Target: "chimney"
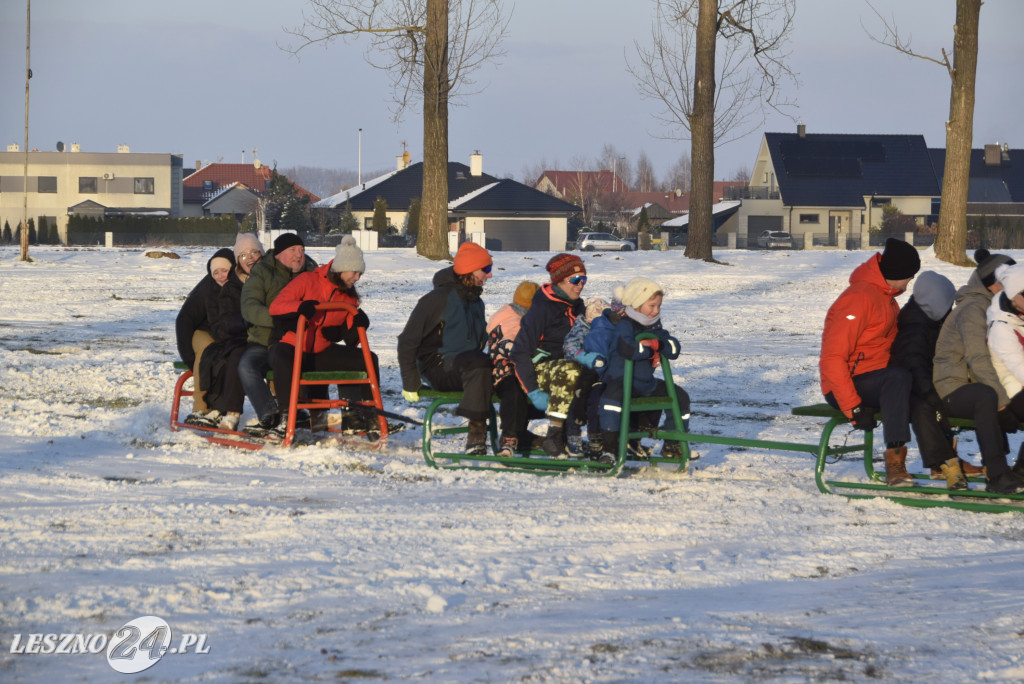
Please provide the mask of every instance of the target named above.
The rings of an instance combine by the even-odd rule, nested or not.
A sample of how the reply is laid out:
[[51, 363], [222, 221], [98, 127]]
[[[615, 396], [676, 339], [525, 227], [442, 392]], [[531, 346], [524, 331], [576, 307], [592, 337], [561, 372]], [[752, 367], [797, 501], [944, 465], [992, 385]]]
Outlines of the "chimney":
[[196, 160], [195, 165], [195, 170], [197, 171], [201, 170], [202, 166], [202, 161], [200, 160]]
[[81, 147], [79, 143], [73, 142], [71, 145], [71, 150], [69, 150], [73, 153], [79, 153], [81, 149]]
[[805, 124], [801, 123], [797, 127], [798, 138], [806, 138], [806, 128]]
[[404, 170], [408, 167], [411, 160], [411, 156], [406, 149], [403, 154], [396, 157], [397, 170], [400, 171]]
[[129, 153], [130, 151], [130, 147], [126, 144], [121, 144], [117, 145], [117, 152], [120, 153]]
[[470, 155], [470, 172], [472, 176], [477, 177], [482, 175], [482, 156], [477, 149], [473, 154]]
[[984, 158], [986, 166], [1001, 166], [1001, 148], [998, 142], [994, 144], [986, 144], [984, 148]]

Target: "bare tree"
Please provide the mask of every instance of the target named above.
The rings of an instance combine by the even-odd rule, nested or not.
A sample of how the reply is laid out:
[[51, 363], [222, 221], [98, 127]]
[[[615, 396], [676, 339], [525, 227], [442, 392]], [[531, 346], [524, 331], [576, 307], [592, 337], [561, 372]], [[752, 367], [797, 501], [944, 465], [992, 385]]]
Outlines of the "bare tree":
[[636, 189], [642, 192], [650, 192], [654, 191], [656, 184], [653, 165], [650, 159], [644, 151], [641, 151], [637, 159], [636, 170]]
[[650, 44], [634, 43], [638, 62], [626, 64], [642, 96], [658, 101], [665, 107], [655, 118], [668, 126], [665, 138], [691, 141], [692, 183], [686, 257], [712, 261], [712, 217], [715, 147], [739, 138], [761, 126], [769, 107], [780, 111], [791, 104], [780, 96], [783, 83], [796, 80], [785, 63], [787, 42], [795, 10], [795, 0], [657, 0]]
[[501, 43], [507, 33], [509, 19], [500, 0], [307, 0], [309, 9], [303, 12], [303, 25], [287, 32], [299, 39], [299, 45], [287, 49], [294, 54], [312, 45], [329, 43], [339, 37], [344, 39], [364, 35], [371, 41], [366, 61], [387, 73], [392, 86], [395, 108], [392, 114], [397, 121], [415, 102], [422, 102], [423, 128], [423, 185], [421, 222], [417, 240], [417, 253], [432, 259], [448, 259], [448, 199], [447, 176], [448, 150], [448, 109], [477, 86], [473, 76], [483, 65], [501, 55]]
[[743, 165], [737, 169], [733, 176], [730, 180], [736, 182], [740, 182], [749, 184], [751, 177], [751, 171], [749, 166]]
[[685, 194], [690, 192], [692, 169], [690, 157], [688, 153], [684, 152], [668, 172], [667, 185], [667, 191], [673, 191], [678, 190]]
[[882, 37], [871, 36], [875, 41], [893, 48], [906, 55], [935, 63], [946, 68], [951, 80], [949, 119], [946, 123], [946, 150], [941, 193], [939, 221], [934, 247], [936, 256], [946, 262], [961, 265], [968, 265], [966, 253], [967, 231], [967, 205], [970, 171], [970, 158], [973, 136], [973, 121], [978, 50], [978, 37], [981, 0], [956, 0], [956, 22], [953, 27], [954, 36], [952, 62], [946, 50], [941, 50], [941, 59], [920, 55], [912, 50], [909, 37], [901, 36], [895, 21], [888, 21], [869, 3], [871, 8], [882, 22]]

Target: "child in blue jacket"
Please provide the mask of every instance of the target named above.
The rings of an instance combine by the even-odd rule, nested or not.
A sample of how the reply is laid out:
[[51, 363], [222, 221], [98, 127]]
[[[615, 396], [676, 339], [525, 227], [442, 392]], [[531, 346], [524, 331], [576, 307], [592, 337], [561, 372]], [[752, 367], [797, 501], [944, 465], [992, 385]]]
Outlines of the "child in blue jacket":
[[[610, 309], [591, 323], [591, 328], [584, 340], [584, 351], [601, 355], [607, 362], [603, 376], [605, 387], [600, 404], [600, 417], [603, 447], [602, 462], [613, 463], [618, 450], [623, 391], [625, 359], [634, 360], [632, 388], [632, 396], [663, 395], [667, 393], [665, 380], [655, 377], [655, 371], [660, 365], [660, 354], [669, 359], [678, 358], [681, 343], [663, 328], [660, 321], [660, 311], [664, 294], [658, 283], [646, 278], [634, 278], [624, 287], [615, 288], [615, 297], [625, 308], [621, 315]], [[675, 388], [685, 428], [688, 424], [690, 405], [689, 395], [677, 384]], [[662, 449], [662, 455], [668, 457], [681, 457], [681, 445], [676, 441], [666, 441]], [[649, 427], [656, 428], [661, 418], [648, 412], [637, 414]], [[652, 333], [657, 339], [638, 342], [634, 339], [641, 333]]]

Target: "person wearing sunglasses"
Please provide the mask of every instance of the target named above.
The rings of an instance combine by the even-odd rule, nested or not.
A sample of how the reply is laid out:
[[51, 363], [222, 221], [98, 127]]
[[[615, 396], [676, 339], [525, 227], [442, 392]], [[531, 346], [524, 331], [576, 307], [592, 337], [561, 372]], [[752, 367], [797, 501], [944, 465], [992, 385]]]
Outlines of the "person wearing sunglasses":
[[485, 309], [481, 297], [483, 286], [492, 276], [492, 258], [487, 250], [474, 242], [465, 242], [458, 248], [453, 265], [437, 272], [433, 278], [434, 289], [418, 301], [398, 339], [398, 355], [404, 398], [410, 402], [419, 401], [419, 388], [425, 384], [438, 391], [463, 391], [462, 399], [455, 413], [470, 420], [465, 450], [468, 455], [487, 455], [487, 425], [492, 389], [492, 368], [490, 356], [483, 351], [487, 339]]
[[550, 423], [548, 433], [543, 443], [543, 448], [548, 457], [567, 458], [564, 425], [585, 369], [582, 365], [564, 357], [564, 340], [578, 317], [584, 314], [585, 308], [581, 295], [587, 280], [586, 265], [577, 255], [560, 252], [546, 263], [551, 282], [544, 284], [535, 296], [533, 304], [524, 316], [510, 354], [518, 380], [532, 405], [545, 413]]

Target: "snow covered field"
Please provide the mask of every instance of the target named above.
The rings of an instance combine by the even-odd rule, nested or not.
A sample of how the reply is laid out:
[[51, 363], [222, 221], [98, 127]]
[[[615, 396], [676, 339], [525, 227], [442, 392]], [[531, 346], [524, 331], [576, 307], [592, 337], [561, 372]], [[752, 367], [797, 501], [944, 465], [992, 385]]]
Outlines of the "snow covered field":
[[[144, 258], [140, 250], [34, 248], [28, 265], [9, 246], [0, 254], [0, 681], [159, 681], [276, 682], [418, 680], [437, 682], [1022, 681], [1024, 672], [1024, 516], [905, 508], [885, 501], [853, 502], [816, 491], [811, 456], [702, 445], [689, 474], [641, 471], [611, 479], [429, 470], [423, 462], [415, 428], [395, 435], [385, 453], [317, 446], [251, 452], [220, 447], [169, 429], [175, 315], [213, 250], [179, 249], [180, 260]], [[668, 290], [662, 320], [685, 344], [674, 370], [694, 399], [693, 431], [797, 441], [815, 440], [820, 422], [788, 415], [790, 407], [819, 401], [817, 355], [824, 313], [868, 252], [717, 252], [728, 266], [694, 263], [677, 253], [585, 254], [590, 277], [584, 296], [610, 296], [613, 285], [643, 273]], [[368, 271], [359, 285], [370, 320], [369, 341], [381, 360], [386, 407], [416, 417], [425, 409], [401, 400], [394, 340], [439, 265], [416, 257], [411, 249], [367, 253]], [[176, 646], [183, 633], [205, 634], [209, 654], [168, 655], [139, 675], [117, 674], [102, 654], [11, 654], [15, 634], [113, 634], [128, 621], [147, 614], [167, 620]], [[523, 278], [542, 281], [548, 253], [498, 253], [485, 294], [488, 315], [506, 301]], [[970, 273], [923, 255], [923, 263], [962, 285]], [[848, 459], [829, 470], [847, 478], [863, 477], [859, 462]], [[980, 462], [970, 437], [961, 440], [961, 456]], [[312, 249], [311, 256], [325, 263], [334, 250]]]

